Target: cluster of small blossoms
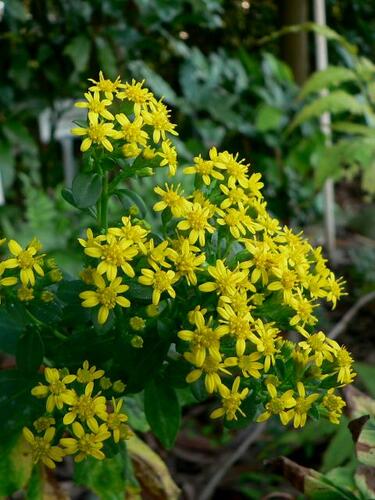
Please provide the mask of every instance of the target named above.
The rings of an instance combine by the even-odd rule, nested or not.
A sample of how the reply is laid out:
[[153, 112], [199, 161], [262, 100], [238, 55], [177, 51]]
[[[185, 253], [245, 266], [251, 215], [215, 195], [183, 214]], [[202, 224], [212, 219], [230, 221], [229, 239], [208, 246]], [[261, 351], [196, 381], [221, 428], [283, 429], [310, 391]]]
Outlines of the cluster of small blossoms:
[[[23, 427], [23, 434], [31, 448], [34, 463], [41, 462], [50, 468], [56, 468], [56, 462], [61, 462], [66, 455], [73, 455], [75, 461], [79, 462], [90, 456], [100, 460], [105, 459], [105, 441], [110, 440], [117, 444], [122, 439], [128, 439], [132, 434], [130, 429], [126, 423], [128, 418], [122, 407], [124, 399], [115, 397], [116, 393], [122, 393], [126, 386], [120, 381], [112, 382], [104, 375], [104, 370], [97, 370], [95, 366], [90, 367], [87, 360], [75, 374], [70, 374], [67, 369], [45, 368], [44, 375], [46, 383], [35, 386], [30, 393], [37, 398], [46, 398], [46, 413], [33, 422], [34, 430]], [[104, 395], [110, 392], [114, 395], [110, 400]]]
[[119, 77], [114, 82], [104, 78], [103, 73], [100, 72], [98, 81], [89, 79], [93, 83], [85, 94], [85, 102], [76, 102], [76, 106], [88, 110], [86, 127], [77, 127], [72, 129], [72, 135], [84, 136], [81, 146], [81, 151], [85, 152], [95, 145], [105, 148], [109, 152], [120, 153], [127, 158], [134, 159], [140, 156], [149, 160], [157, 158], [161, 167], [167, 166], [171, 174], [176, 173], [177, 163], [177, 153], [167, 134], [177, 135], [175, 129], [176, 125], [170, 122], [170, 112], [162, 100], [157, 100], [149, 90], [143, 87], [144, 82], [140, 82], [122, 83]]
[[62, 279], [62, 274], [53, 258], [48, 258], [43, 254], [40, 253], [42, 246], [40, 242], [34, 238], [24, 249], [16, 240], [11, 240], [7, 243], [5, 238], [0, 240], [0, 247], [9, 249], [7, 254], [0, 258], [0, 303], [7, 297], [16, 295], [18, 299], [23, 302], [29, 302], [36, 298], [46, 302], [54, 301], [54, 294], [49, 287]]
[[[112, 312], [122, 308], [122, 315], [129, 319], [129, 328], [134, 330], [147, 328], [147, 314], [142, 314], [134, 289], [140, 286], [151, 289], [151, 307], [163, 309], [176, 324], [175, 341], [181, 362], [187, 362], [193, 366], [186, 380], [190, 383], [203, 383], [208, 394], [216, 394], [222, 403], [210, 416], [232, 420], [245, 413], [241, 408], [248, 400], [257, 405], [259, 422], [278, 414], [283, 425], [292, 422], [295, 427], [304, 426], [308, 416], [324, 415], [337, 424], [345, 402], [334, 391], [352, 382], [355, 375], [352, 368], [353, 361], [348, 350], [315, 328], [318, 322], [316, 311], [323, 299], [334, 307], [344, 293], [342, 279], [337, 279], [328, 267], [321, 248], [313, 248], [301, 234], [297, 234], [271, 216], [261, 191], [263, 186], [260, 174], [251, 172], [249, 165], [236, 155], [211, 147], [207, 159], [200, 155], [182, 172], [195, 176], [195, 190], [185, 194], [182, 186], [166, 182], [164, 186], [156, 186], [154, 190], [159, 199], [152, 208], [157, 213], [162, 213], [163, 237], [152, 231], [148, 222], [131, 218], [130, 213], [122, 218], [122, 225], [96, 235], [89, 228], [86, 239], [79, 239], [89, 262], [81, 277], [92, 288], [80, 294], [84, 307], [98, 307], [98, 323], [105, 323]], [[168, 119], [160, 133], [155, 133], [157, 120], [152, 121], [149, 115], [156, 112], [154, 97], [139, 83], [125, 84], [128, 93], [126, 98], [134, 104], [132, 121], [154, 126], [153, 141], [158, 142], [165, 132], [174, 132], [174, 126], [167, 128]], [[101, 78], [92, 91], [103, 92], [108, 100], [121, 93], [121, 81], [110, 82]], [[177, 155], [174, 169], [170, 167], [170, 176], [176, 175]], [[90, 138], [82, 148], [86, 149], [92, 144]]]

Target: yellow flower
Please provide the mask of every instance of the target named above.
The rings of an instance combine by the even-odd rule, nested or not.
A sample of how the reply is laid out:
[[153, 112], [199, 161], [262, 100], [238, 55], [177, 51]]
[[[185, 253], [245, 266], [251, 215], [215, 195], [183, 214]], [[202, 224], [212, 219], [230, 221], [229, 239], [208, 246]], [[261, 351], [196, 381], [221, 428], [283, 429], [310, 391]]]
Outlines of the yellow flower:
[[72, 437], [60, 439], [60, 443], [65, 449], [65, 453], [69, 455], [77, 454], [74, 459], [78, 463], [88, 456], [92, 456], [98, 460], [102, 460], [106, 457], [101, 450], [103, 446], [103, 442], [110, 437], [110, 432], [109, 432], [106, 424], [101, 424], [99, 427], [97, 432], [93, 433], [86, 433], [82, 425], [78, 422], [74, 422], [72, 427], [75, 438]]
[[264, 370], [266, 374], [269, 371], [270, 367], [275, 364], [275, 356], [280, 350], [276, 344], [277, 336], [280, 331], [271, 324], [265, 323], [259, 319], [255, 321], [254, 329], [259, 336], [259, 338], [256, 337], [251, 339], [257, 346], [257, 350], [265, 356], [264, 363]]
[[248, 180], [246, 188], [247, 192], [252, 196], [253, 196], [257, 198], [262, 198], [262, 195], [261, 190], [264, 186], [263, 182], [260, 182], [261, 177], [262, 177], [260, 173], [253, 173]]
[[335, 351], [335, 361], [338, 367], [338, 371], [337, 378], [338, 382], [344, 384], [348, 384], [352, 382], [356, 375], [352, 370], [353, 361], [352, 357], [348, 351], [345, 346], [339, 346]]
[[30, 301], [34, 299], [34, 289], [31, 287], [25, 286], [21, 286], [17, 291], [17, 296], [19, 300], [23, 302], [26, 302]]
[[91, 257], [96, 258], [101, 260], [97, 267], [97, 272], [101, 275], [106, 274], [108, 280], [113, 281], [116, 277], [118, 272], [118, 268], [121, 268], [126, 275], [133, 278], [135, 275], [133, 268], [129, 263], [138, 253], [138, 249], [134, 246], [133, 241], [124, 238], [118, 239], [113, 234], [108, 234], [106, 244], [89, 247], [85, 247], [85, 253]]
[[226, 197], [220, 205], [220, 208], [224, 210], [227, 209], [233, 205], [237, 205], [240, 203], [247, 206], [248, 196], [241, 187], [236, 187], [230, 188], [224, 184], [220, 184], [220, 190], [224, 193]]
[[[4, 266], [2, 262], [0, 262], [0, 286], [9, 287], [7, 286], [12, 286], [16, 284], [18, 280], [16, 276], [2, 277], [2, 276], [6, 270], [5, 264]], [[5, 239], [3, 240], [0, 240], [0, 245], [1, 243], [1, 241], [5, 242]]]
[[133, 78], [131, 84], [127, 82], [119, 85], [123, 90], [117, 93], [117, 97], [122, 100], [125, 99], [130, 101], [134, 103], [134, 113], [136, 116], [140, 114], [143, 109], [147, 109], [147, 104], [153, 100], [153, 94], [146, 88], [142, 88], [144, 81], [140, 82], [136, 82]]
[[37, 432], [39, 432], [39, 433], [44, 431], [55, 424], [56, 422], [54, 418], [46, 416], [42, 416], [33, 422], [33, 425]]
[[281, 421], [283, 425], [287, 425], [290, 419], [290, 416], [287, 410], [295, 406], [297, 401], [293, 397], [293, 390], [289, 390], [279, 396], [277, 393], [276, 387], [272, 384], [268, 382], [267, 388], [269, 395], [271, 399], [266, 403], [265, 407], [266, 411], [261, 414], [257, 419], [257, 422], [262, 422], [269, 419], [272, 415], [279, 415]]
[[297, 382], [297, 388], [299, 397], [296, 398], [296, 404], [292, 409], [288, 411], [289, 419], [293, 419], [293, 424], [294, 428], [303, 427], [306, 423], [307, 415], [313, 403], [321, 396], [317, 393], [313, 393], [306, 397], [305, 387], [302, 382]]
[[96, 291], [87, 291], [81, 292], [79, 296], [83, 299], [82, 307], [90, 308], [99, 305], [98, 320], [99, 324], [103, 324], [107, 321], [109, 313], [117, 304], [123, 307], [130, 307], [130, 301], [123, 296], [119, 295], [129, 289], [129, 285], [122, 284], [122, 280], [119, 276], [112, 281], [107, 286], [103, 277], [98, 274], [94, 275], [94, 282], [97, 289]]
[[123, 404], [123, 400], [120, 399], [116, 402], [114, 398], [112, 400], [112, 405], [113, 411], [108, 414], [107, 425], [109, 431], [112, 431], [113, 435], [114, 442], [117, 443], [119, 442], [122, 432], [121, 432], [124, 426], [124, 424], [128, 419], [127, 415], [121, 412]]
[[146, 320], [141, 317], [138, 316], [134, 316], [130, 318], [129, 323], [131, 328], [135, 331], [143, 331], [146, 325]]
[[70, 130], [72, 134], [78, 136], [87, 136], [82, 142], [80, 148], [82, 152], [86, 151], [91, 147], [93, 143], [102, 145], [105, 149], [112, 153], [113, 149], [113, 146], [107, 137], [117, 137], [117, 131], [113, 130], [114, 124], [112, 123], [99, 122], [98, 117], [96, 116], [90, 116], [89, 119], [89, 123], [87, 128], [81, 127], [76, 127]]
[[[196, 165], [184, 168], [184, 174], [196, 174], [202, 176], [203, 183], [209, 186], [213, 179], [223, 180], [224, 176], [219, 171], [215, 170], [215, 167], [220, 168], [211, 160], [205, 160], [199, 155], [198, 157], [194, 157], [194, 164]], [[210, 152], [210, 157], [214, 154], [212, 150]]]
[[230, 208], [225, 212], [221, 210], [218, 212], [220, 216], [217, 220], [218, 225], [225, 225], [229, 227], [230, 232], [234, 238], [238, 239], [242, 236], [246, 236], [246, 229], [245, 225], [246, 219], [246, 210], [240, 202], [238, 205], [238, 209]]
[[238, 312], [233, 309], [231, 305], [225, 303], [222, 307], [218, 307], [217, 310], [222, 319], [219, 320], [223, 327], [223, 332], [232, 336], [236, 339], [236, 352], [237, 356], [242, 356], [246, 349], [246, 341], [249, 340], [255, 342], [259, 341], [251, 331], [250, 324], [254, 322], [249, 310], [245, 312]]
[[87, 102], [79, 102], [75, 103], [76, 107], [88, 109], [88, 114], [89, 120], [94, 119], [98, 119], [99, 115], [108, 120], [114, 120], [114, 116], [106, 108], [112, 104], [112, 100], [106, 99], [100, 100], [100, 95], [98, 91], [95, 91], [93, 95], [89, 92], [84, 94]]
[[197, 282], [196, 272], [202, 270], [201, 266], [205, 261], [205, 255], [202, 253], [196, 256], [195, 249], [198, 247], [193, 247], [187, 239], [183, 239], [181, 244], [179, 248], [170, 258], [173, 263], [178, 277], [184, 276], [188, 284], [195, 286]]
[[162, 211], [166, 209], [166, 208], [170, 208], [172, 214], [176, 217], [182, 217], [186, 212], [190, 205], [189, 201], [183, 197], [183, 191], [181, 188], [180, 184], [175, 188], [173, 184], [169, 185], [165, 182], [165, 191], [159, 186], [154, 187], [154, 192], [161, 197], [161, 201], [154, 204], [153, 209], [155, 211]]
[[105, 93], [106, 98], [112, 101], [113, 99], [113, 93], [116, 92], [121, 85], [121, 82], [118, 76], [114, 82], [108, 79], [105, 79], [101, 70], [99, 73], [99, 82], [92, 79], [88, 79], [96, 85], [89, 87], [89, 90], [95, 92], [101, 91]]
[[204, 208], [198, 203], [194, 202], [194, 203], [190, 205], [185, 215], [184, 216], [184, 220], [180, 221], [177, 225], [177, 229], [184, 231], [190, 231], [189, 237], [189, 241], [193, 244], [199, 240], [199, 244], [203, 247], [205, 244], [205, 232], [211, 233], [211, 234], [215, 232], [215, 228], [209, 224], [208, 220], [210, 217], [210, 213], [208, 208]]
[[178, 332], [178, 337], [183, 340], [190, 343], [192, 359], [194, 358], [194, 364], [198, 367], [202, 366], [208, 354], [214, 359], [220, 362], [221, 360], [220, 347], [220, 338], [226, 333], [224, 328], [222, 327], [213, 328], [212, 323], [212, 317], [210, 317], [206, 325], [205, 319], [201, 311], [195, 309], [193, 317], [194, 323], [196, 327], [195, 331], [187, 330], [182, 330]]
[[100, 419], [105, 421], [107, 419], [106, 404], [106, 400], [104, 396], [98, 396], [92, 397], [92, 393], [94, 388], [94, 382], [90, 382], [86, 385], [84, 394], [79, 396], [75, 395], [74, 401], [65, 415], [62, 422], [66, 425], [72, 424], [77, 418], [82, 422], [86, 423], [89, 428], [92, 432], [98, 432], [99, 426], [95, 417], [98, 416]]
[[113, 384], [113, 388], [114, 392], [121, 393], [125, 391], [126, 385], [120, 380], [116, 380]]
[[214, 419], [219, 418], [225, 415], [227, 420], [237, 420], [236, 412], [239, 412], [242, 416], [246, 416], [244, 412], [240, 409], [241, 402], [245, 399], [249, 392], [249, 388], [245, 388], [239, 392], [240, 381], [240, 377], [236, 377], [233, 383], [231, 390], [223, 384], [219, 387], [219, 391], [222, 399], [222, 407], [215, 410], [211, 413], [210, 417]]
[[[193, 370], [187, 375], [186, 380], [188, 383], [192, 383], [199, 379], [205, 373], [205, 387], [208, 393], [210, 394], [218, 390], [222, 384], [221, 380], [220, 375], [223, 374], [231, 375], [222, 362], [209, 355], [207, 355], [202, 366]], [[193, 364], [195, 364], [196, 357], [193, 353], [185, 352], [184, 356], [186, 360]]]
[[283, 299], [286, 304], [290, 303], [293, 297], [292, 292], [295, 288], [296, 284], [298, 284], [298, 277], [296, 272], [288, 269], [287, 265], [285, 264], [278, 267], [272, 268], [272, 272], [275, 277], [280, 279], [270, 282], [267, 288], [272, 291], [281, 291], [283, 295]]
[[298, 295], [294, 295], [289, 304], [294, 310], [296, 314], [292, 317], [290, 321], [290, 325], [293, 326], [300, 324], [300, 326], [304, 326], [306, 324], [313, 325], [317, 322], [317, 318], [312, 314], [314, 309], [317, 305], [312, 303], [312, 301], [307, 299], [303, 297], [301, 290], [298, 290]]
[[152, 237], [148, 242], [147, 247], [147, 251], [148, 261], [150, 265], [156, 264], [163, 267], [170, 268], [171, 264], [166, 261], [167, 258], [171, 259], [175, 255], [175, 251], [169, 247], [169, 242], [166, 240], [156, 246], [154, 244], [154, 240]]
[[171, 298], [176, 298], [176, 293], [172, 286], [176, 282], [178, 278], [176, 277], [175, 272], [171, 270], [165, 271], [161, 269], [156, 263], [152, 263], [153, 270], [145, 268], [141, 269], [142, 276], [139, 277], [138, 282], [144, 285], [153, 287], [152, 302], [154, 305], [158, 305], [160, 301], [161, 295], [163, 292], [167, 292]]
[[215, 164], [220, 168], [225, 169], [228, 176], [228, 187], [233, 188], [237, 183], [241, 186], [246, 189], [248, 185], [248, 180], [247, 173], [249, 165], [243, 164], [243, 160], [237, 161], [238, 153], [234, 156], [228, 152], [225, 151], [218, 154]]
[[51, 443], [55, 435], [55, 427], [49, 427], [45, 432], [43, 437], [34, 436], [32, 432], [27, 427], [23, 427], [23, 435], [26, 441], [31, 445], [33, 462], [36, 463], [40, 461], [50, 469], [54, 469], [56, 466], [55, 462], [61, 462], [65, 454], [61, 448], [57, 446], [52, 446]]
[[153, 133], [153, 140], [156, 144], [159, 142], [161, 137], [164, 141], [166, 138], [166, 132], [175, 135], [179, 134], [174, 130], [176, 125], [169, 122], [170, 112], [161, 100], [156, 102], [151, 103], [151, 107], [150, 111], [142, 110], [142, 116], [146, 124], [152, 126], [154, 130]]
[[77, 372], [77, 381], [84, 384], [95, 381], [95, 380], [99, 379], [104, 376], [104, 370], [96, 370], [96, 366], [95, 365], [90, 367], [89, 363], [86, 359], [83, 363], [83, 367], [78, 369]]
[[72, 390], [67, 388], [66, 386], [76, 380], [76, 375], [66, 375], [61, 378], [58, 370], [54, 368], [49, 368], [45, 368], [44, 375], [48, 385], [40, 384], [32, 389], [31, 394], [37, 397], [43, 398], [47, 397], [46, 410], [50, 413], [54, 410], [55, 406], [60, 410], [62, 409], [64, 404], [73, 404], [75, 397], [75, 392]]
[[119, 228], [109, 228], [108, 233], [124, 239], [133, 242], [144, 254], [148, 251], [145, 246], [145, 241], [149, 232], [147, 229], [138, 224], [133, 224], [131, 217], [124, 216], [121, 220], [123, 225]]
[[277, 265], [279, 257], [273, 250], [268, 241], [260, 241], [245, 239], [243, 239], [246, 248], [253, 257], [242, 263], [242, 267], [245, 268], [253, 269], [251, 273], [251, 283], [257, 283], [261, 279], [263, 285], [267, 285], [273, 268]]
[[215, 281], [211, 282], [207, 282], [199, 286], [199, 290], [205, 292], [210, 292], [215, 291], [223, 296], [228, 295], [230, 296], [236, 294], [236, 289], [246, 276], [246, 272], [237, 270], [232, 271], [226, 267], [223, 260], [219, 259], [216, 262], [215, 266], [208, 266], [207, 272], [208, 270], [209, 275], [213, 277]]
[[7, 269], [20, 268], [20, 278], [23, 285], [26, 286], [30, 283], [33, 287], [35, 284], [35, 278], [34, 271], [40, 276], [44, 276], [44, 272], [40, 264], [41, 256], [36, 256], [37, 248], [30, 243], [26, 249], [24, 249], [14, 240], [10, 240], [8, 243], [9, 250], [14, 257], [6, 260], [2, 262], [2, 268]]
[[262, 355], [262, 354], [258, 352], [254, 352], [248, 355], [244, 355], [237, 357], [230, 357], [225, 359], [225, 366], [237, 366], [241, 369], [243, 376], [247, 378], [252, 377], [258, 379], [261, 375], [260, 370], [262, 370], [264, 366], [263, 363], [258, 362]]
[[297, 326], [297, 331], [307, 339], [298, 343], [298, 344], [307, 354], [311, 353], [316, 365], [320, 367], [325, 359], [331, 362], [333, 361], [333, 355], [335, 348], [331, 345], [330, 341], [322, 331], [310, 335], [302, 328]]
[[132, 123], [124, 113], [119, 113], [121, 114], [116, 114], [116, 120], [121, 124], [121, 129], [117, 134], [116, 138], [122, 139], [132, 144], [140, 144], [141, 146], [145, 146], [147, 142], [148, 135], [146, 131], [141, 129], [144, 124], [141, 116], [137, 115]]
[[163, 150], [156, 153], [163, 159], [160, 163], [160, 167], [168, 166], [169, 170], [169, 176], [173, 176], [176, 174], [178, 162], [177, 161], [177, 153], [176, 148], [172, 145], [171, 141], [167, 139], [162, 142], [161, 149]]
[[327, 300], [332, 302], [332, 309], [336, 308], [337, 301], [341, 296], [348, 295], [344, 290], [344, 286], [345, 282], [342, 277], [336, 280], [334, 274], [331, 272], [327, 278], [326, 277], [325, 287], [327, 290]]
[[324, 397], [322, 401], [323, 406], [328, 410], [328, 417], [330, 421], [334, 424], [339, 424], [342, 412], [342, 410], [346, 405], [345, 401], [341, 397], [334, 394], [335, 388], [330, 388], [327, 393]]

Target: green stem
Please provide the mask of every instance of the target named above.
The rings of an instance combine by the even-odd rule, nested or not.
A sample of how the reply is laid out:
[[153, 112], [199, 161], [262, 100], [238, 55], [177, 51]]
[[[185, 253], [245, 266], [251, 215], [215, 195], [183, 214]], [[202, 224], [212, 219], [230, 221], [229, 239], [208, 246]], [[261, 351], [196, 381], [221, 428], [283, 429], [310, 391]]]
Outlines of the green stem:
[[102, 193], [100, 203], [101, 204], [100, 211], [100, 222], [101, 228], [107, 230], [108, 228], [108, 172], [103, 173], [103, 182]]
[[38, 319], [27, 309], [26, 310], [27, 313], [30, 318], [37, 326], [46, 328], [47, 329], [52, 332], [54, 336], [60, 339], [65, 341], [68, 340], [68, 337], [64, 335], [60, 332], [54, 328], [44, 323]]

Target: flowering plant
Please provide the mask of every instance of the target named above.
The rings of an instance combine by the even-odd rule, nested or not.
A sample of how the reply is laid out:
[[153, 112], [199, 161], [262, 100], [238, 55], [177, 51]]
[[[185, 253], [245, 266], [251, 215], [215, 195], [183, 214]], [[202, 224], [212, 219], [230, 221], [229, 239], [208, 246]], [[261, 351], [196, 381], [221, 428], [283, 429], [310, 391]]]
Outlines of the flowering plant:
[[[308, 417], [324, 417], [337, 424], [345, 403], [335, 390], [353, 381], [352, 359], [347, 349], [316, 330], [318, 305], [322, 299], [335, 306], [343, 291], [343, 282], [328, 269], [321, 248], [313, 248], [307, 241], [272, 217], [263, 198], [261, 176], [235, 155], [212, 147], [207, 155], [195, 156], [193, 164], [181, 169], [172, 137], [178, 134], [163, 100], [157, 100], [142, 82], [124, 83], [105, 79], [101, 72], [77, 106], [88, 109], [87, 122], [72, 129], [72, 133], [83, 138], [84, 165], [70, 189], [63, 192], [65, 200], [93, 217], [93, 224], [79, 240], [83, 266], [78, 280], [63, 274], [54, 260], [43, 254], [36, 238], [24, 249], [15, 240], [2, 241], [3, 257], [0, 264], [1, 322], [9, 338], [3, 334], [3, 349], [16, 354], [17, 370], [1, 371], [2, 386], [12, 385], [15, 409], [21, 391], [24, 410], [20, 418], [6, 417], [2, 432], [15, 432], [21, 426], [34, 463], [41, 462], [51, 469], [67, 455], [72, 455], [77, 465], [88, 460], [103, 461], [118, 454], [126, 460], [125, 442], [138, 427], [131, 415], [134, 395], [139, 392], [149, 426], [165, 447], [172, 447], [179, 427], [182, 402], [212, 398], [211, 418], [223, 418], [226, 425], [246, 425], [252, 421], [262, 422], [277, 415], [283, 425], [304, 426]], [[153, 188], [158, 200], [152, 208], [157, 217], [148, 218], [150, 206], [126, 185], [128, 180], [153, 175], [157, 169], [166, 169], [166, 183]], [[108, 209], [111, 198], [121, 199], [125, 210], [121, 221], [112, 221]], [[185, 193], [184, 186], [173, 182], [180, 169], [187, 178], [194, 178], [194, 188]]]

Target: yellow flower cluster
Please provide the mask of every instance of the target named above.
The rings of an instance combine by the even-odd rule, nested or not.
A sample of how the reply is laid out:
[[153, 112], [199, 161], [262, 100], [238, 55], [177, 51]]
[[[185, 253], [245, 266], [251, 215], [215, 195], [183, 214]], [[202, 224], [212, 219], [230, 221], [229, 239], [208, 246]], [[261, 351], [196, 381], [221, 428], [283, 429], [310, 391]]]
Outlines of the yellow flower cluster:
[[126, 158], [136, 158], [141, 155], [148, 159], [159, 158], [161, 167], [168, 166], [170, 173], [175, 174], [177, 166], [177, 152], [166, 134], [178, 135], [175, 129], [176, 125], [170, 122], [170, 111], [161, 100], [157, 100], [149, 90], [143, 87], [143, 82], [122, 83], [118, 77], [115, 82], [104, 78], [103, 73], [100, 72], [98, 81], [90, 80], [93, 84], [85, 94], [86, 101], [76, 103], [76, 106], [88, 110], [88, 122], [87, 127], [74, 127], [71, 134], [84, 137], [81, 146], [81, 151], [84, 152], [96, 145], [103, 147], [109, 152], [121, 151]]
[[128, 418], [122, 409], [123, 398], [109, 400], [101, 394], [111, 389], [116, 393], [116, 383], [122, 391], [125, 387], [120, 380], [113, 383], [105, 377], [103, 370], [97, 370], [95, 366], [90, 367], [87, 360], [75, 374], [70, 374], [67, 369], [45, 368], [44, 375], [46, 383], [38, 385], [32, 389], [32, 395], [38, 398], [46, 398], [46, 414], [38, 418], [33, 425], [36, 431], [32, 432], [28, 427], [23, 427], [23, 435], [31, 447], [34, 463], [40, 461], [50, 468], [56, 468], [55, 462], [61, 462], [64, 456], [74, 455], [74, 461], [79, 462], [89, 456], [101, 460], [105, 458], [103, 449], [105, 441], [111, 439], [116, 443], [131, 436], [131, 431], [126, 423]]
[[[155, 213], [162, 213], [163, 237], [156, 236], [147, 222], [124, 215], [121, 227], [112, 227], [97, 236], [88, 229], [86, 239], [79, 239], [90, 262], [81, 277], [92, 288], [80, 294], [84, 307], [98, 307], [98, 322], [105, 323], [113, 310], [120, 309], [128, 317], [130, 329], [147, 329], [147, 320], [139, 315], [139, 305], [133, 291], [141, 285], [150, 288], [152, 307], [168, 304], [166, 315], [175, 320], [177, 349], [193, 368], [186, 378], [190, 384], [202, 380], [208, 393], [217, 393], [222, 405], [211, 414], [213, 418], [224, 416], [230, 421], [242, 413], [241, 404], [250, 397], [258, 406], [258, 422], [278, 414], [283, 424], [293, 421], [295, 427], [304, 426], [308, 414], [325, 413], [333, 422], [337, 422], [343, 406], [342, 399], [334, 394], [334, 389], [350, 383], [355, 375], [352, 368], [353, 361], [347, 349], [314, 329], [319, 320], [315, 312], [323, 299], [334, 307], [344, 292], [342, 279], [337, 279], [327, 266], [320, 247], [314, 248], [303, 238], [271, 216], [263, 197], [261, 175], [250, 171], [250, 166], [236, 155], [211, 147], [207, 159], [200, 155], [182, 172], [195, 176], [195, 191], [185, 194], [183, 186], [166, 183], [153, 189], [159, 199], [153, 206]], [[176, 133], [169, 119], [169, 111], [140, 83], [109, 82], [102, 75], [86, 96], [88, 102], [80, 105], [89, 108], [89, 127], [72, 132], [88, 135], [81, 147], [86, 151], [95, 141], [111, 152], [113, 147], [109, 139], [125, 141], [124, 153], [130, 149], [150, 159], [150, 136], [156, 145], [162, 138], [161, 165], [168, 165], [172, 176], [177, 172], [177, 156], [165, 134]], [[132, 105], [129, 117], [124, 113], [109, 117], [107, 108], [115, 97]], [[123, 127], [120, 131], [114, 128], [117, 121]]]
[[[44, 254], [40, 254], [42, 247], [41, 243], [37, 239], [33, 239], [24, 249], [16, 240], [11, 240], [7, 242], [8, 254], [5, 258], [0, 259], [0, 303], [2, 302], [2, 298], [15, 292], [19, 301], [28, 302], [35, 298], [39, 298], [44, 302], [49, 302], [54, 299], [54, 295], [48, 287], [62, 279], [62, 274], [53, 258], [46, 259]], [[0, 240], [0, 247], [6, 243], [6, 238]]]

